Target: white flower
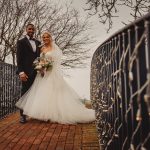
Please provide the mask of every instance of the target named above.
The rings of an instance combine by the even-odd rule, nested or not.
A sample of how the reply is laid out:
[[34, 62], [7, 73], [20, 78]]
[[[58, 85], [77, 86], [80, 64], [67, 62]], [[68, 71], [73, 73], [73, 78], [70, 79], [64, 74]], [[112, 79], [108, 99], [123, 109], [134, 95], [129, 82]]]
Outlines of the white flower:
[[42, 66], [40, 65], [38, 65], [34, 68], [37, 70], [43, 69], [42, 68]]

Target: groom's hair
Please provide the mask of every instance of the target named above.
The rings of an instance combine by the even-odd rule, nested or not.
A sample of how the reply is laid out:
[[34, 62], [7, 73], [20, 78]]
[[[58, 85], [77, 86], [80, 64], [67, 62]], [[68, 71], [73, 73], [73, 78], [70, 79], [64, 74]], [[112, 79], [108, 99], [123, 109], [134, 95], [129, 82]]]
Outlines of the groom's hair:
[[33, 26], [34, 28], [34, 24], [30, 23], [29, 22], [26, 26], [27, 29], [28, 27], [29, 26]]

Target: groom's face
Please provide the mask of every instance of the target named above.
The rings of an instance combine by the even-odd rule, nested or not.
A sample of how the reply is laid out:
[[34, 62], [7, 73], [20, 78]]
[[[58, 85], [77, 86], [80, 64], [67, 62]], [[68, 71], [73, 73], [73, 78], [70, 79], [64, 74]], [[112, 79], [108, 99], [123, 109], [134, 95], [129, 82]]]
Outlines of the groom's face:
[[27, 34], [29, 37], [33, 37], [33, 36], [35, 32], [35, 27], [32, 25], [28, 25], [26, 29]]

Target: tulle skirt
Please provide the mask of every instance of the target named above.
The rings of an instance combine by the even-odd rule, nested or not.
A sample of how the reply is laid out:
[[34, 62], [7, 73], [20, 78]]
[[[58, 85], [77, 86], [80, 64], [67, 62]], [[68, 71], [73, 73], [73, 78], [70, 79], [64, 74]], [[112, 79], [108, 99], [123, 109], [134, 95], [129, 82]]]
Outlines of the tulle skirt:
[[46, 121], [49, 120], [53, 122], [57, 122], [59, 123], [66, 124], [83, 123], [90, 122], [95, 120], [95, 111], [91, 109], [87, 109], [84, 105], [80, 100], [80, 98], [76, 92], [71, 88], [63, 78], [63, 76], [58, 72], [54, 70], [55, 71], [50, 71], [46, 73], [44, 77], [41, 77], [38, 73], [33, 84], [29, 90], [22, 96], [16, 104], [17, 108], [23, 109], [24, 114], [36, 119], [42, 120]]

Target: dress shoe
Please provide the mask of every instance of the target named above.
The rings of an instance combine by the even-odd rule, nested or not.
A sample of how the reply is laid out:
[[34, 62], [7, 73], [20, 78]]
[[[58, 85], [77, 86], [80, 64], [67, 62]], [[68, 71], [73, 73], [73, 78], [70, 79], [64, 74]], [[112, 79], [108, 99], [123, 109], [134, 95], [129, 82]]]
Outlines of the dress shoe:
[[20, 116], [20, 123], [22, 123], [23, 124], [27, 122], [26, 117], [27, 116]]

